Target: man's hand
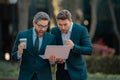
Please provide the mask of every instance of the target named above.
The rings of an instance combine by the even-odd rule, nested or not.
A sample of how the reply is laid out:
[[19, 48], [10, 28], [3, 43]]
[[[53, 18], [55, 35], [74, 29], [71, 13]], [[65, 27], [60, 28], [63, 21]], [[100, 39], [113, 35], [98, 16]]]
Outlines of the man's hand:
[[66, 41], [66, 45], [69, 45], [72, 50], [74, 46], [74, 45], [73, 41], [69, 39], [67, 40]]
[[57, 63], [60, 63], [61, 64], [65, 62], [65, 59], [58, 58], [56, 59]]
[[51, 55], [49, 59], [48, 59], [50, 63], [53, 63], [54, 64], [56, 60], [54, 55]]
[[25, 47], [25, 42], [21, 42], [18, 46], [18, 55], [22, 55], [23, 54], [23, 50]]
[[65, 62], [65, 59], [59, 58], [57, 58], [53, 55], [51, 55], [49, 59], [48, 59], [50, 63], [54, 64], [56, 62], [61, 64]]

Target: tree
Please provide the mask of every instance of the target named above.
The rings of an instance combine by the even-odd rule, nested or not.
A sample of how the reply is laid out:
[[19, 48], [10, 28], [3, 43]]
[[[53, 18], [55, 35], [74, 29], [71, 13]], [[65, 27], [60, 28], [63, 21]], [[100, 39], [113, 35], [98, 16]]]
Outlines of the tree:
[[56, 19], [56, 15], [57, 15], [60, 9], [59, 8], [58, 2], [59, 1], [55, 0], [50, 1], [52, 0], [48, 0], [50, 13], [51, 19], [52, 23], [51, 21], [52, 27], [55, 25], [57, 25]]
[[91, 40], [92, 40], [95, 34], [97, 21], [97, 8], [98, 0], [91, 0], [91, 19], [90, 32], [90, 36]]
[[119, 49], [118, 52], [120, 55], [120, 33], [119, 33], [117, 24], [114, 11], [113, 6], [111, 0], [108, 0], [108, 4], [109, 6], [112, 19], [113, 23], [113, 28], [115, 33], [118, 40], [119, 45], [118, 43], [119, 48], [117, 49]]
[[30, 1], [32, 0], [18, 0], [18, 15], [19, 19], [18, 17], [19, 21], [18, 19], [19, 22], [18, 27], [19, 31], [23, 30], [28, 28], [28, 19], [29, 9]]

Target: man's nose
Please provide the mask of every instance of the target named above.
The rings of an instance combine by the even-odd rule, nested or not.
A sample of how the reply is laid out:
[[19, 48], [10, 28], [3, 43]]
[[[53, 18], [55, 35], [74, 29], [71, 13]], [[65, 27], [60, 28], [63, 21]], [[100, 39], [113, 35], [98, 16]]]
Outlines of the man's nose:
[[45, 28], [41, 27], [40, 29], [39, 27], [39, 30], [43, 30], [44, 32]]
[[66, 29], [65, 28], [64, 24], [63, 26], [61, 26], [62, 29]]

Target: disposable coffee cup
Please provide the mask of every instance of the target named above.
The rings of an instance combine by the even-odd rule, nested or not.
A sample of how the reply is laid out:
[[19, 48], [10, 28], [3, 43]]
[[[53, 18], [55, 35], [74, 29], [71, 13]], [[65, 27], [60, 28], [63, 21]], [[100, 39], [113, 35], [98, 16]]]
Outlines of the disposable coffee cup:
[[21, 38], [20, 40], [20, 44], [22, 42], [26, 43], [25, 44], [24, 50], [25, 49], [27, 48], [27, 38]]

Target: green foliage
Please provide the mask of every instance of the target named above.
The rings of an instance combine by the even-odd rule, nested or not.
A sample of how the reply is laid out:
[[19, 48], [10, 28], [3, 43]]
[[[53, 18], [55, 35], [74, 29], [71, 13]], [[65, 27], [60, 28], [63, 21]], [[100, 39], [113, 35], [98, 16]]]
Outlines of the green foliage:
[[19, 68], [18, 70], [18, 64], [12, 64], [8, 62], [6, 62], [0, 61], [0, 78], [7, 78], [5, 77], [10, 78], [17, 78], [18, 76], [18, 72]]
[[86, 58], [88, 71], [91, 73], [97, 73], [98, 72], [108, 74], [120, 74], [120, 56], [106, 57], [101, 57], [91, 56], [93, 57], [88, 57]]
[[110, 75], [106, 74], [96, 73], [94, 74], [88, 74], [88, 80], [120, 80], [120, 75], [112, 75], [108, 74]]
[[[92, 56], [93, 57], [88, 57], [86, 58], [88, 67], [88, 71], [90, 72], [88, 75], [88, 80], [119, 80], [120, 78], [120, 74], [119, 76], [120, 70], [120, 65], [119, 60], [120, 62], [120, 57], [102, 57], [104, 58], [100, 57], [96, 57]], [[0, 65], [0, 79], [3, 78], [3, 79], [12, 78], [17, 79], [19, 70], [19, 66], [17, 62], [17, 65], [16, 63], [14, 64], [7, 62], [2, 62], [1, 60]], [[54, 79], [55, 77], [56, 66], [51, 66], [52, 71], [53, 75]], [[113, 72], [114, 74], [114, 75], [112, 74]], [[116, 73], [117, 71], [117, 75]]]

